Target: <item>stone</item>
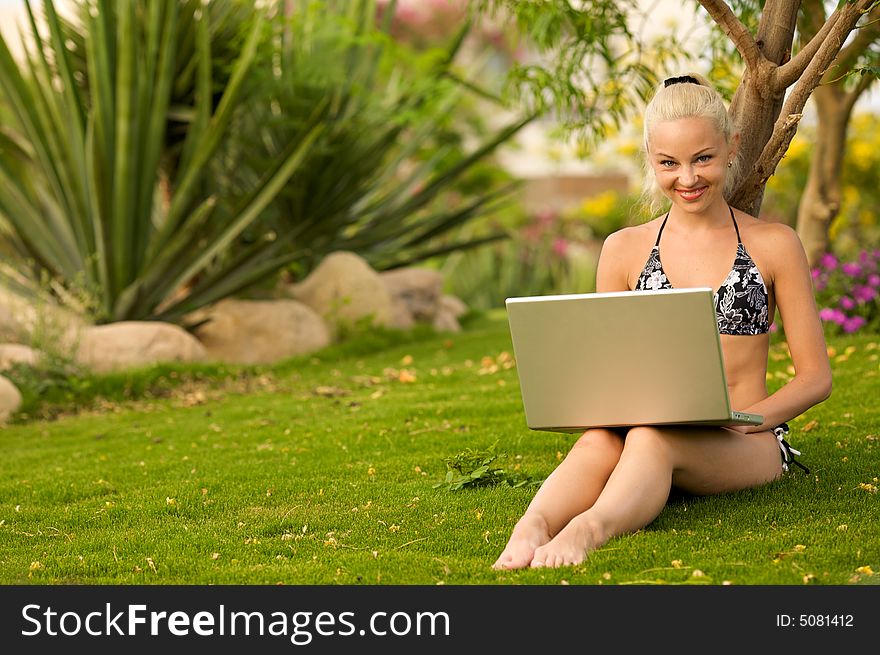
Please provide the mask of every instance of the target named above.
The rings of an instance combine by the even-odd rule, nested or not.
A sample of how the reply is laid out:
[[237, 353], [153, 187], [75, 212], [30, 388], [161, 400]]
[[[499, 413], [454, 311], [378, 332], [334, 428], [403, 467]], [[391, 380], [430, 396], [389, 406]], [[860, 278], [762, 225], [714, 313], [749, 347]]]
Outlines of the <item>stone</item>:
[[17, 363], [22, 363], [34, 366], [38, 365], [40, 355], [37, 351], [28, 346], [15, 343], [0, 344], [0, 371], [7, 370]]
[[457, 319], [467, 313], [468, 307], [463, 301], [456, 296], [447, 294], [445, 294], [440, 297], [438, 310], [447, 312]]
[[[26, 298], [0, 285], [0, 341], [26, 344], [39, 350], [47, 351], [52, 349], [62, 353], [74, 350], [81, 331], [90, 324], [83, 317], [68, 309], [42, 300]], [[12, 320], [7, 322], [3, 314], [8, 314]]]
[[403, 303], [414, 321], [432, 323], [437, 312], [443, 284], [442, 274], [438, 271], [426, 268], [412, 267], [407, 267], [383, 272], [379, 276], [394, 301]]
[[391, 318], [389, 326], [396, 329], [403, 330], [412, 329], [415, 325], [415, 320], [412, 315], [406, 302], [400, 298], [392, 298], [392, 307]]
[[5, 423], [9, 418], [13, 414], [21, 407], [22, 401], [22, 397], [20, 392], [16, 386], [8, 379], [0, 374], [0, 423]]
[[291, 299], [263, 300], [224, 299], [214, 305], [185, 316], [187, 324], [203, 323], [194, 328], [194, 333], [204, 347], [208, 360], [239, 364], [255, 364], [276, 362], [288, 358], [313, 352], [330, 344], [331, 337], [329, 328], [317, 313], [305, 304]]
[[81, 331], [75, 358], [76, 362], [96, 372], [106, 372], [123, 369], [144, 367], [159, 363], [188, 362], [204, 361], [205, 349], [196, 337], [177, 325], [155, 321], [121, 321], [104, 325], [86, 327]]
[[301, 282], [288, 286], [284, 293], [290, 297], [311, 307], [326, 323], [335, 336], [343, 325], [354, 325], [366, 321], [373, 325], [390, 326], [392, 321], [392, 300], [379, 275], [365, 259], [354, 253], [345, 251], [338, 251], [327, 255], [315, 269]]
[[20, 343], [23, 339], [26, 333], [24, 328], [0, 298], [0, 341], [10, 343]]
[[461, 327], [457, 319], [452, 312], [445, 309], [442, 309], [436, 313], [431, 325], [439, 332], [461, 332]]

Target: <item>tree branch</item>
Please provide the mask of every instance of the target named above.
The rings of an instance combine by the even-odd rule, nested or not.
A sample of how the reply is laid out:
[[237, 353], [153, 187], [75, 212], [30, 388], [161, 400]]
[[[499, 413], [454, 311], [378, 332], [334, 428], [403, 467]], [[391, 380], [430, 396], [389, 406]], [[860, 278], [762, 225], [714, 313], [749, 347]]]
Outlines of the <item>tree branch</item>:
[[840, 67], [847, 72], [851, 69], [858, 58], [880, 35], [880, 4], [874, 6], [868, 14], [866, 24], [856, 28], [857, 32], [852, 40], [840, 50], [831, 67]]
[[813, 58], [824, 43], [830, 32], [834, 29], [841, 15], [841, 11], [838, 7], [829, 17], [820, 29], [798, 53], [787, 62], [779, 67], [775, 72], [774, 83], [779, 91], [786, 89], [800, 78]]
[[699, 0], [700, 4], [704, 7], [714, 21], [729, 37], [744, 60], [747, 69], [756, 70], [761, 62], [765, 59], [752, 35], [723, 0]]
[[750, 172], [739, 188], [745, 189], [762, 189], [788, 148], [790, 143], [796, 132], [805, 104], [838, 53], [847, 36], [854, 28], [863, 13], [866, 6], [870, 6], [875, 0], [858, 0], [856, 3], [843, 5], [838, 18], [824, 41], [808, 64], [800, 78], [786, 100], [774, 126], [772, 135], [765, 145]]

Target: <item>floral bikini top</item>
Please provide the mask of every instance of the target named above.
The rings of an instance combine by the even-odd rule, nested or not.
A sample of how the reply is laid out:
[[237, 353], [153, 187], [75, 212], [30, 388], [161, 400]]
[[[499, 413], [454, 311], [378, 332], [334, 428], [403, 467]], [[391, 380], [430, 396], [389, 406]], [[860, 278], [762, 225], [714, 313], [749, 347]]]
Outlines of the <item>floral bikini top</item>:
[[[714, 301], [719, 333], [733, 335], [755, 335], [769, 332], [768, 303], [768, 293], [762, 275], [743, 245], [732, 209], [729, 210], [736, 230], [738, 245], [735, 259], [731, 269], [721, 286], [714, 294]], [[660, 238], [669, 216], [668, 212], [659, 230], [656, 242], [636, 285], [636, 290], [673, 289], [662, 267], [659, 248]]]

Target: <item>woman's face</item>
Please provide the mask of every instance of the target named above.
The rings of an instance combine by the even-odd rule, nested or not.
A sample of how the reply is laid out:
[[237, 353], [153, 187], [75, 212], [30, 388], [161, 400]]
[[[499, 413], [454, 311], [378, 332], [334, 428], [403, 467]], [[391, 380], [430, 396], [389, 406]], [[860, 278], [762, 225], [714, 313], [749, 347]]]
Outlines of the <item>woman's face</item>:
[[650, 132], [648, 146], [648, 157], [659, 187], [675, 206], [689, 213], [706, 211], [717, 203], [724, 203], [723, 191], [729, 162], [734, 156], [733, 144], [728, 144], [723, 135], [710, 119], [693, 117], [657, 123]]

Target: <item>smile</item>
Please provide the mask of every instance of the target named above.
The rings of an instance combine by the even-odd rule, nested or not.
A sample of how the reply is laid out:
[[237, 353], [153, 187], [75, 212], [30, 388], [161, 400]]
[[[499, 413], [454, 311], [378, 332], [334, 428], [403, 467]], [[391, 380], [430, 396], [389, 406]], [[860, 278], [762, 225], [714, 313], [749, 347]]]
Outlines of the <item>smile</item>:
[[676, 190], [679, 195], [685, 200], [694, 200], [700, 197], [704, 193], [707, 188], [706, 186], [695, 189], [686, 189], [688, 190], [678, 189]]

